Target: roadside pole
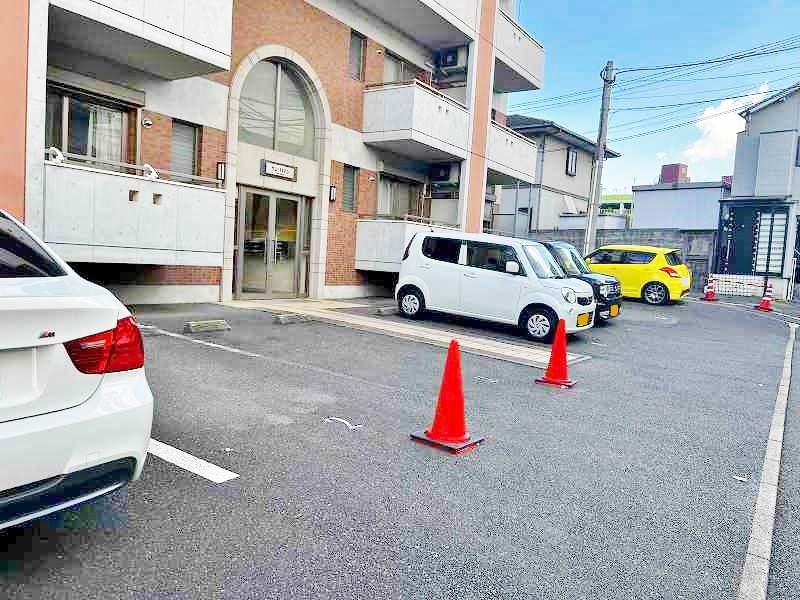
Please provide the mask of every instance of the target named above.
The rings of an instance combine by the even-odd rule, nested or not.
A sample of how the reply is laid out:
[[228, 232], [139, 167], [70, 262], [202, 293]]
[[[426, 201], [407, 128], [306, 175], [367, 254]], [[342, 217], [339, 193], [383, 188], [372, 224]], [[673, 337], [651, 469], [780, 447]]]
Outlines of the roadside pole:
[[602, 174], [605, 152], [611, 96], [611, 89], [615, 79], [613, 61], [609, 60], [601, 74], [603, 81], [603, 90], [599, 128], [594, 160], [594, 170], [589, 202], [587, 209], [587, 225], [582, 254], [587, 255], [595, 249], [597, 228], [602, 189]]

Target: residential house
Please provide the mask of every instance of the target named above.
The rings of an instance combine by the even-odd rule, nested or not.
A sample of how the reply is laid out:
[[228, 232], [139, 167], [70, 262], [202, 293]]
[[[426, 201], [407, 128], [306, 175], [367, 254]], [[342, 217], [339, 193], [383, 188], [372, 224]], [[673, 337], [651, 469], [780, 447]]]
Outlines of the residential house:
[[411, 221], [433, 222], [470, 231], [482, 230], [486, 186], [534, 183], [537, 145], [504, 125], [508, 94], [542, 87], [544, 49], [517, 21], [515, 0], [415, 0], [401, 3], [378, 0], [183, 0], [176, 2], [97, 0], [28, 0], [10, 3], [0, 24], [6, 59], [0, 113], [6, 117], [0, 164], [6, 184], [0, 206], [14, 213], [81, 272], [112, 289], [127, 302], [209, 301], [280, 296], [351, 297], [369, 294], [398, 267], [405, 241], [418, 226]]
[[[530, 186], [522, 182], [518, 185], [504, 187], [491, 197], [493, 208], [492, 229], [503, 232], [514, 232], [519, 235], [532, 231], [559, 229], [560, 215], [585, 215], [590, 197], [594, 156], [596, 144], [587, 138], [552, 121], [519, 115], [512, 115], [507, 118], [510, 127], [535, 143], [537, 147], [536, 181]], [[607, 148], [605, 158], [617, 158], [620, 154]]]
[[786, 297], [793, 275], [793, 259], [796, 254], [798, 212], [797, 205], [800, 200], [800, 161], [798, 133], [800, 129], [800, 84], [769, 97], [740, 113], [745, 120], [745, 130], [738, 134], [731, 197], [721, 201], [717, 263], [717, 273], [768, 277], [774, 286], [776, 296]]
[[632, 228], [643, 229], [716, 230], [718, 225], [720, 206], [720, 201], [729, 198], [731, 190], [731, 182], [725, 179], [709, 182], [690, 182], [686, 176], [682, 181], [664, 180], [662, 175], [662, 182], [654, 185], [632, 186], [633, 195]]

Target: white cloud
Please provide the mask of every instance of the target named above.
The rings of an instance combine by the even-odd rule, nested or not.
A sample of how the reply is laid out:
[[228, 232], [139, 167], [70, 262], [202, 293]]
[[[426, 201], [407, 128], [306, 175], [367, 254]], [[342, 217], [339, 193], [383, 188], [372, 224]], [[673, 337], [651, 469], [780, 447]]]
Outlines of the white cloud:
[[683, 156], [688, 160], [698, 161], [732, 156], [735, 149], [737, 133], [744, 129], [744, 121], [737, 112], [745, 106], [757, 102], [764, 98], [768, 89], [767, 84], [762, 84], [757, 90], [744, 98], [723, 100], [718, 105], [707, 107], [701, 116], [702, 120], [695, 124], [702, 134], [700, 138], [689, 144], [683, 152]]
[[656, 156], [659, 160], [665, 160], [668, 155], [668, 153], [666, 152], [658, 152], [657, 151]]

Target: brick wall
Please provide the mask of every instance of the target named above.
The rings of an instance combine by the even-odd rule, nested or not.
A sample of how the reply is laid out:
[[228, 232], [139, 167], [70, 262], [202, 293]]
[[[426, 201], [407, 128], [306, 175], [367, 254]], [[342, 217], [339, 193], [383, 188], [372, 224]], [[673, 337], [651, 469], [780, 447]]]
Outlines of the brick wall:
[[216, 163], [225, 161], [226, 138], [226, 132], [221, 130], [208, 127], [203, 127], [200, 133], [199, 154], [199, 176], [216, 178]]
[[298, 0], [234, 0], [233, 16], [232, 65], [230, 72], [210, 74], [208, 78], [229, 86], [231, 78], [243, 59], [258, 46], [276, 44], [291, 48], [309, 62], [322, 81], [331, 108], [333, 121], [348, 128], [362, 130], [363, 90], [366, 83], [382, 81], [383, 69], [383, 48], [372, 40], [367, 40], [365, 55], [365, 82], [350, 78], [348, 71], [348, 57], [350, 38], [350, 27], [305, 2]]
[[[157, 169], [170, 170], [171, 160], [172, 117], [150, 111], [143, 111], [143, 117], [151, 120], [153, 124], [151, 128], [142, 128], [142, 162], [147, 163]], [[200, 127], [198, 155], [199, 167], [197, 174], [206, 177], [216, 177], [216, 163], [225, 160], [226, 132], [210, 127]]]
[[375, 215], [377, 203], [377, 178], [375, 172], [359, 168], [356, 211], [352, 212], [342, 210], [344, 164], [332, 160], [331, 169], [332, 184], [337, 188], [337, 201], [329, 204], [328, 243], [326, 262], [326, 285], [362, 285], [366, 283], [366, 275], [354, 269], [355, 255], [356, 222], [359, 216]]
[[101, 285], [219, 285], [221, 278], [221, 267], [178, 265], [145, 265], [98, 263], [71, 263], [72, 267], [83, 277]]

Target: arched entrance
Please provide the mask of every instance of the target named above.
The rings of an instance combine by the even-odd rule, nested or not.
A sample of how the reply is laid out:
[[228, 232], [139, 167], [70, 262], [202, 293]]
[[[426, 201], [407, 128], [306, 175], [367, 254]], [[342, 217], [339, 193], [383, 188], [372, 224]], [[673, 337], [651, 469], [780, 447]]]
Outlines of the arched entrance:
[[281, 46], [270, 45], [257, 48], [240, 63], [231, 83], [229, 103], [226, 190], [225, 248], [222, 289], [223, 300], [255, 294], [262, 297], [294, 295], [322, 296], [324, 287], [328, 208], [327, 198], [330, 181], [330, 109], [320, 80], [307, 62], [291, 50]]

